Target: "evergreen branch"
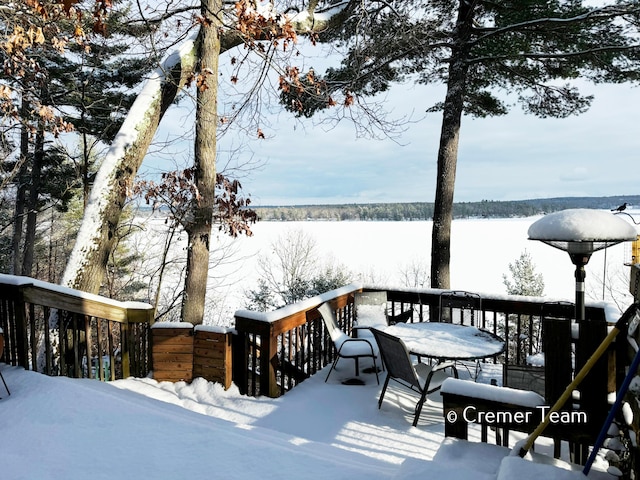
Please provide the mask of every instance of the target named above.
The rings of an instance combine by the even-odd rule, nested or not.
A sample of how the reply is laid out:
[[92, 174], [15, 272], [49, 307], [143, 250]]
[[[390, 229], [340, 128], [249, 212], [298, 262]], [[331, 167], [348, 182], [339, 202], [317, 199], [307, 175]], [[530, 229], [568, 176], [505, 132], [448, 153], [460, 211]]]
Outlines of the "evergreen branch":
[[522, 59], [540, 59], [544, 60], [557, 59], [562, 59], [579, 58], [596, 53], [609, 52], [618, 52], [634, 50], [640, 48], [640, 44], [623, 46], [621, 45], [613, 45], [600, 47], [596, 47], [591, 49], [574, 52], [556, 53], [542, 53], [528, 52], [512, 55], [490, 56], [479, 57], [467, 60], [467, 64], [476, 64], [486, 62], [501, 62], [505, 60]]
[[558, 18], [548, 17], [517, 23], [499, 28], [491, 28], [485, 27], [481, 29], [474, 28], [475, 31], [480, 31], [487, 32], [469, 43], [470, 47], [478, 44], [487, 39], [506, 33], [522, 30], [530, 29], [533, 27], [555, 27], [559, 25], [568, 25], [583, 22], [587, 20], [601, 20], [615, 18], [624, 15], [640, 13], [640, 7], [628, 8], [622, 8], [618, 6], [609, 5], [604, 7], [588, 11], [580, 15], [566, 18]]

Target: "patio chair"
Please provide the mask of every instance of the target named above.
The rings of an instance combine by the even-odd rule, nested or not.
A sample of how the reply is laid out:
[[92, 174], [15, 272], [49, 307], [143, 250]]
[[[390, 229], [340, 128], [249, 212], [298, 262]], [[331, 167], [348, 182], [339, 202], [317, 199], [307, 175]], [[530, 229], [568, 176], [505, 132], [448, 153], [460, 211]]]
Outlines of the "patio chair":
[[[456, 291], [447, 291], [440, 294], [439, 299], [439, 321], [449, 323], [457, 323], [461, 325], [466, 325], [475, 326], [480, 323], [482, 312], [482, 300], [479, 294], [465, 291], [458, 290]], [[465, 367], [475, 381], [478, 377], [482, 369], [481, 362], [476, 360], [473, 367], [475, 371], [471, 372], [470, 366], [462, 362], [457, 362]]]
[[378, 402], [378, 409], [381, 407], [389, 382], [393, 380], [407, 388], [419, 394], [419, 399], [415, 407], [413, 426], [417, 425], [422, 408], [428, 395], [440, 389], [443, 381], [449, 376], [445, 370], [449, 369], [455, 378], [459, 378], [454, 362], [447, 362], [439, 363], [433, 366], [423, 363], [413, 364], [409, 353], [403, 341], [399, 338], [376, 329], [371, 330], [379, 346], [382, 359], [387, 371], [387, 375]]
[[480, 321], [482, 309], [482, 300], [479, 294], [463, 291], [448, 291], [440, 294], [439, 299], [439, 321], [442, 322], [464, 324], [474, 326]]
[[325, 380], [325, 383], [341, 358], [352, 359], [355, 361], [355, 375], [359, 377], [359, 358], [371, 358], [373, 361], [373, 369], [376, 375], [377, 384], [379, 384], [378, 370], [376, 360], [379, 354], [379, 350], [375, 342], [364, 338], [351, 338], [339, 328], [334, 309], [327, 303], [323, 303], [318, 308], [336, 350], [336, 356]]
[[354, 336], [364, 338], [372, 338], [372, 334], [368, 333], [368, 329], [373, 328], [383, 329], [387, 326], [400, 322], [405, 322], [412, 318], [413, 310], [408, 310], [403, 312], [398, 315], [390, 315], [387, 306], [387, 291], [368, 291], [366, 292], [357, 292], [354, 297], [355, 315], [355, 321], [353, 326]]
[[368, 329], [373, 327], [378, 328], [383, 328], [388, 326], [387, 311], [387, 293], [384, 291], [375, 291], [373, 292], [357, 292], [354, 297], [355, 317], [355, 321], [353, 326], [353, 330], [356, 336], [360, 336], [361, 333], [366, 333]]
[[[0, 327], [0, 359], [2, 358], [4, 351], [4, 340], [3, 331]], [[2, 380], [4, 387], [7, 392], [8, 395], [10, 395], [10, 392], [0, 369], [0, 379]]]

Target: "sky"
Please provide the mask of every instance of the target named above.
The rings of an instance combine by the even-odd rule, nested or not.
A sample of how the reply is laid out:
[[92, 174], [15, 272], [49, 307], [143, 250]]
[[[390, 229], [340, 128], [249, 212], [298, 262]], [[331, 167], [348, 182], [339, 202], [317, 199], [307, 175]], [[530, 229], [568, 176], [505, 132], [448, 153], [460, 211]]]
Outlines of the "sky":
[[[411, 119], [396, 137], [383, 139], [359, 138], [352, 122], [347, 119], [332, 127], [322, 122], [322, 118], [301, 121], [272, 107], [262, 125], [266, 139], [257, 139], [254, 133], [237, 131], [221, 139], [218, 164], [222, 169], [233, 150], [235, 158], [253, 165], [241, 178], [244, 192], [249, 194], [254, 205], [282, 205], [399, 202], [434, 202], [437, 156], [441, 118], [441, 113], [425, 113], [426, 109], [444, 98], [443, 86], [396, 85], [381, 99], [390, 119]], [[640, 141], [636, 126], [640, 124], [640, 89], [630, 85], [593, 85], [585, 83], [581, 91], [596, 96], [588, 113], [565, 119], [541, 119], [523, 113], [518, 104], [505, 116], [480, 119], [463, 117], [457, 171], [455, 201], [508, 200], [573, 196], [613, 196], [639, 194], [640, 173], [637, 166]], [[156, 138], [163, 140], [186, 133], [187, 139], [165, 150], [164, 158], [156, 147], [146, 158], [143, 170], [148, 171], [175, 161], [185, 161], [192, 149], [192, 108], [184, 101], [181, 108], [172, 107], [163, 122]]]
[[[446, 480], [540, 480], [571, 480], [585, 478], [580, 471], [570, 471], [567, 463], [551, 459], [552, 441], [539, 437], [535, 450], [522, 458], [510, 455], [514, 449], [479, 443], [479, 429], [470, 428], [470, 442], [443, 439], [442, 405], [438, 392], [431, 395], [425, 405], [417, 426], [412, 428], [414, 394], [394, 384], [389, 387], [380, 410], [376, 406], [381, 387], [373, 374], [364, 375], [366, 386], [345, 386], [340, 382], [353, 371], [353, 363], [349, 362], [339, 367], [326, 384], [322, 370], [279, 399], [243, 397], [233, 384], [228, 391], [199, 377], [190, 384], [131, 378], [107, 383], [94, 380], [47, 376], [0, 363], [0, 368], [10, 390], [9, 396], [0, 382], [0, 443], [2, 478], [14, 480], [86, 480], [89, 471], [91, 479], [160, 480], [225, 478], [242, 480], [290, 478], [352, 480], [435, 478]], [[598, 457], [588, 478], [596, 480], [611, 480], [616, 478], [603, 472], [607, 462]]]

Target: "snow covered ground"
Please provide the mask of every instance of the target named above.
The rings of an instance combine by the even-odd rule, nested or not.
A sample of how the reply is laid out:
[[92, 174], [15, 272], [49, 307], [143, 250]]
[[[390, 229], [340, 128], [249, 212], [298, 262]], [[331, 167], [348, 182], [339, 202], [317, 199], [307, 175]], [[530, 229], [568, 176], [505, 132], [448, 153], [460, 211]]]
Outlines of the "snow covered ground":
[[[550, 458], [539, 455], [553, 451], [549, 441], [539, 439], [534, 457], [503, 459], [512, 452], [502, 447], [446, 441], [444, 448], [442, 408], [439, 393], [432, 394], [424, 408], [417, 427], [411, 427], [416, 396], [397, 386], [390, 386], [380, 411], [376, 403], [381, 389], [373, 374], [365, 375], [366, 386], [345, 386], [340, 383], [340, 373], [351, 372], [352, 364], [344, 364], [325, 384], [322, 371], [279, 399], [253, 398], [240, 395], [234, 385], [227, 392], [219, 385], [196, 379], [192, 384], [159, 382], [149, 379], [128, 379], [104, 384], [98, 381], [51, 377], [0, 364], [11, 392], [9, 397], [0, 384], [0, 477], [9, 480], [46, 480], [125, 479], [138, 480], [292, 478], [376, 479], [435, 478], [446, 480], [513, 479], [516, 472], [519, 479], [581, 479], [581, 473], [567, 470], [569, 465], [549, 466]], [[588, 478], [611, 479], [610, 475], [593, 470]], [[471, 430], [470, 441], [479, 442], [479, 432]]]

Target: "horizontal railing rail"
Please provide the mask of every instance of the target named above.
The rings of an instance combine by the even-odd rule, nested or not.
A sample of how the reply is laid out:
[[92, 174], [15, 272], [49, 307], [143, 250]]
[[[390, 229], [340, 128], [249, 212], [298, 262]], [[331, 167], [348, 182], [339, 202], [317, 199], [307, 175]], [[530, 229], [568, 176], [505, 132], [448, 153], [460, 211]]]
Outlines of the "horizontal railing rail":
[[153, 306], [138, 302], [122, 302], [26, 277], [0, 274], [0, 327], [3, 331], [5, 342], [3, 360], [8, 363], [50, 375], [62, 375], [76, 377], [89, 377], [105, 380], [135, 376], [146, 376], [151, 368], [149, 348], [149, 329], [154, 317]]
[[[242, 392], [254, 396], [260, 395], [279, 396], [333, 361], [335, 352], [316, 307], [329, 300], [337, 312], [340, 327], [349, 335], [355, 318], [353, 301], [355, 292], [386, 289], [354, 284], [266, 313], [241, 310], [235, 313], [237, 335], [235, 339], [233, 375], [234, 381]], [[571, 320], [575, 317], [572, 303], [540, 297], [482, 295], [479, 311], [471, 320], [475, 326], [492, 332], [507, 341], [503, 357], [494, 360], [506, 364], [527, 365], [533, 356], [541, 351], [542, 344], [541, 333], [542, 317]], [[412, 311], [409, 322], [439, 321], [440, 296], [446, 290], [430, 289], [387, 289], [388, 309], [391, 316]], [[587, 306], [586, 315], [588, 320], [616, 322], [615, 315], [608, 310], [605, 304], [596, 303]], [[467, 324], [469, 316], [452, 320]]]

